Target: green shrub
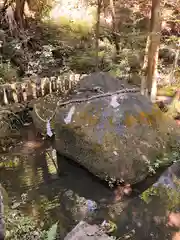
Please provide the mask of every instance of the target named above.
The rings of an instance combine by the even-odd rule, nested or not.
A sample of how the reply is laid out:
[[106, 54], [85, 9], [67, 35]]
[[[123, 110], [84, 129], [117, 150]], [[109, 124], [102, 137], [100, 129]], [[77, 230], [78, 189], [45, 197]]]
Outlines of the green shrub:
[[8, 209], [5, 213], [5, 217], [6, 233], [6, 239], [10, 239], [17, 240], [21, 239], [22, 240], [41, 239], [45, 239], [45, 236], [46, 232], [42, 230], [37, 227], [37, 222], [29, 216], [25, 216], [22, 214], [17, 210], [12, 210]]
[[41, 226], [45, 225], [43, 224], [37, 224], [39, 223], [32, 218], [33, 217], [23, 215], [20, 211], [16, 210], [9, 209], [5, 211], [5, 215], [6, 235], [6, 240], [10, 239], [17, 240], [21, 239], [22, 240], [35, 240], [33, 239], [40, 240], [55, 240], [57, 232], [58, 222], [54, 224], [47, 230], [43, 230]]
[[0, 84], [11, 82], [15, 81], [18, 77], [17, 72], [17, 70], [11, 66], [9, 65], [11, 64], [5, 63], [1, 63], [0, 66]]

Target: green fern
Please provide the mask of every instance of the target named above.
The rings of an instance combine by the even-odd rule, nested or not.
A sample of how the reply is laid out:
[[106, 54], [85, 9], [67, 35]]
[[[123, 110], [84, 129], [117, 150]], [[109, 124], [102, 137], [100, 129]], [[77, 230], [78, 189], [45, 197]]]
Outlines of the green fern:
[[50, 229], [48, 230], [47, 235], [47, 240], [55, 240], [56, 238], [57, 229], [58, 225], [58, 222], [56, 222], [56, 223], [52, 225]]

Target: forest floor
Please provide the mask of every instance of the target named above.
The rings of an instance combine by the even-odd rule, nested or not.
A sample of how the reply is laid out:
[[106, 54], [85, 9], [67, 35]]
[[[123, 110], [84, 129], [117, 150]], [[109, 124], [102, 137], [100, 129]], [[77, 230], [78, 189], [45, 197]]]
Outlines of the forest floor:
[[[90, 73], [96, 70], [95, 30], [85, 22], [72, 22], [62, 18], [59, 24], [50, 21], [42, 22], [38, 22], [32, 19], [27, 20], [28, 25], [25, 31], [14, 37], [10, 35], [8, 27], [5, 23], [1, 26], [0, 37], [1, 44], [0, 53], [1, 57], [0, 72], [0, 83], [16, 81], [28, 76], [37, 75], [41, 77], [48, 77], [60, 74], [61, 72], [70, 70], [79, 73]], [[140, 85], [142, 78], [142, 67], [144, 62], [144, 58], [147, 36], [147, 19], [145, 18], [138, 21], [138, 17], [132, 16], [137, 23], [133, 23], [131, 17], [127, 16], [128, 20], [121, 26], [122, 32], [120, 32], [119, 41], [120, 50], [117, 54], [114, 43], [111, 29], [102, 25], [100, 29], [99, 54], [99, 70], [108, 72], [117, 77], [125, 79], [130, 83]], [[164, 90], [159, 91], [159, 95], [165, 95], [172, 96], [174, 92], [180, 85], [180, 56], [178, 56], [176, 66], [174, 66], [177, 49], [176, 43], [180, 33], [178, 27], [175, 32], [172, 24], [172, 29], [163, 29], [159, 56], [158, 77], [157, 81], [159, 86], [165, 86]], [[177, 19], [180, 17], [178, 12]]]

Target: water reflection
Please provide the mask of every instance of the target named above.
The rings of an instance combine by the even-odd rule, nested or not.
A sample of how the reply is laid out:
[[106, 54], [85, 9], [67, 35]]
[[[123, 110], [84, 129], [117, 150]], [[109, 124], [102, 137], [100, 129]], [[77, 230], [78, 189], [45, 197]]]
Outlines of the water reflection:
[[18, 145], [8, 153], [0, 155], [0, 180], [6, 189], [13, 204], [25, 213], [29, 214], [45, 224], [45, 226], [49, 226], [58, 220], [62, 239], [78, 221], [87, 217], [92, 214], [94, 206], [98, 203], [104, 206], [104, 217], [107, 211], [106, 206], [111, 203], [113, 197], [113, 193], [109, 188], [105, 186], [85, 170], [76, 166], [76, 164], [66, 160], [59, 156], [60, 177], [57, 176], [57, 170], [51, 157], [53, 148], [52, 147], [50, 141], [43, 141], [34, 134], [31, 127], [27, 127], [22, 133], [22, 143]]
[[[158, 184], [154, 184], [153, 189], [149, 189], [142, 193], [141, 197], [128, 198], [120, 202], [114, 202], [114, 196], [116, 199], [117, 191], [114, 192], [104, 185], [89, 173], [72, 161], [68, 161], [59, 156], [58, 157], [60, 176], [57, 175], [57, 169], [52, 158], [52, 153], [53, 147], [51, 141], [44, 141], [36, 135], [34, 130], [31, 126], [26, 128], [22, 132], [22, 143], [18, 145], [8, 153], [0, 155], [0, 181], [6, 189], [13, 204], [25, 213], [31, 215], [41, 223], [48, 227], [59, 220], [59, 231], [60, 239], [64, 239], [65, 235], [82, 219], [86, 219], [95, 223], [101, 223], [105, 220], [112, 220], [117, 226], [117, 230], [114, 234], [120, 238], [117, 239], [132, 239], [136, 240], [143, 239], [172, 239], [177, 240], [179, 235], [176, 228], [180, 221], [180, 215], [178, 211], [180, 207], [180, 195], [177, 194], [179, 188], [180, 164], [175, 165], [170, 169], [158, 180]], [[164, 183], [169, 186], [161, 189]]]

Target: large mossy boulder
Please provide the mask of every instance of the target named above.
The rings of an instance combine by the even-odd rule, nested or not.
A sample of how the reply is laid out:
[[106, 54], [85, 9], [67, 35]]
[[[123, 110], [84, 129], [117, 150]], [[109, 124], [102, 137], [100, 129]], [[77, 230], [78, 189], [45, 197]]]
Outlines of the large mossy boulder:
[[[57, 151], [61, 154], [76, 161], [87, 169], [92, 173], [100, 178], [111, 182], [124, 181], [132, 184], [143, 180], [149, 174], [149, 170], [156, 162], [158, 158], [162, 157], [171, 150], [172, 145], [176, 147], [176, 128], [173, 121], [164, 115], [156, 105], [151, 103], [146, 97], [141, 95], [140, 92], [126, 91], [122, 93], [117, 92], [117, 90], [125, 90], [125, 88], [131, 89], [133, 86], [123, 85], [121, 81], [112, 77], [105, 73], [94, 73], [80, 81], [77, 87], [77, 92], [68, 99], [71, 101], [64, 105], [60, 105], [57, 109], [54, 122], [56, 145]], [[102, 97], [91, 97], [99, 94], [92, 90], [101, 90]], [[103, 96], [102, 91], [112, 93]], [[84, 100], [87, 96], [90, 100]]]

